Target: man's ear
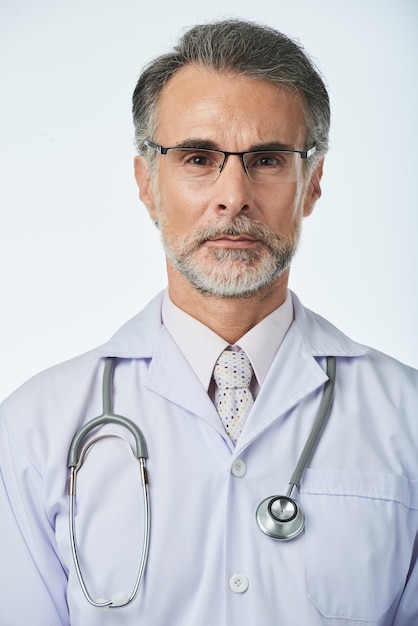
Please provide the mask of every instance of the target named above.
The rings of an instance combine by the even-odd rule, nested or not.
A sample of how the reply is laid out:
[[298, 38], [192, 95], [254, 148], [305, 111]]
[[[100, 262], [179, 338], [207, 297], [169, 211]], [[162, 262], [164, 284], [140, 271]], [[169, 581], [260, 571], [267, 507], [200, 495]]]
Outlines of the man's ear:
[[312, 174], [311, 173], [310, 179], [306, 193], [304, 201], [303, 213], [304, 217], [309, 216], [312, 212], [314, 208], [316, 202], [321, 196], [321, 185], [320, 185], [323, 173], [324, 158], [321, 158]]
[[145, 158], [145, 157], [139, 155], [134, 158], [134, 172], [139, 191], [139, 197], [146, 207], [152, 220], [155, 222], [157, 221], [156, 212], [156, 208], [153, 188], [149, 166]]

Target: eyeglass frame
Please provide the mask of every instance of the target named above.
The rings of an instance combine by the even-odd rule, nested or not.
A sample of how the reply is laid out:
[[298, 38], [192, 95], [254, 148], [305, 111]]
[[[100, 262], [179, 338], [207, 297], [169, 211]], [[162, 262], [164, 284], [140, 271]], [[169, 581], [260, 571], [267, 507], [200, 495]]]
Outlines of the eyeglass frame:
[[[308, 159], [315, 153], [317, 149], [316, 145], [306, 151], [286, 149], [270, 149], [239, 152], [231, 152], [222, 150], [189, 146], [180, 146], [164, 147], [149, 140], [145, 140], [144, 145], [165, 156], [170, 150], [204, 150], [210, 152], [221, 153], [225, 156], [222, 162], [219, 166], [219, 173], [215, 179], [209, 182], [216, 182], [221, 174], [229, 156], [240, 156], [243, 168], [249, 180], [256, 184], [264, 184], [251, 179], [246, 165], [244, 159], [245, 155], [269, 152], [300, 154], [301, 159]], [[285, 184], [283, 183], [275, 183], [278, 184]]]

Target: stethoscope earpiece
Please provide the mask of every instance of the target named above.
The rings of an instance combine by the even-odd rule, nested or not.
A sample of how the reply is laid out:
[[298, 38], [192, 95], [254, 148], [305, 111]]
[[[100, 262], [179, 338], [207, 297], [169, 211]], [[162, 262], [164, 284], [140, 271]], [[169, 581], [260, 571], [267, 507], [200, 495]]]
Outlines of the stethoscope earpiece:
[[275, 539], [284, 541], [292, 539], [302, 532], [305, 524], [305, 516], [302, 507], [291, 498], [287, 496], [271, 496], [262, 501], [257, 509], [256, 517], [259, 528], [267, 535]]

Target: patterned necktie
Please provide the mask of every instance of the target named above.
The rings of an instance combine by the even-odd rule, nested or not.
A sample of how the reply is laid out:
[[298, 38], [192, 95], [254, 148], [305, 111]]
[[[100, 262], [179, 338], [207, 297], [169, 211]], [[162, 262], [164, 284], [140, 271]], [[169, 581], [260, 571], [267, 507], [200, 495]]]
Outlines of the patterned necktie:
[[239, 351], [225, 350], [220, 356], [214, 368], [214, 379], [218, 389], [218, 395], [216, 403], [216, 407], [226, 431], [233, 443], [236, 444], [244, 423], [254, 402], [249, 386], [253, 373], [253, 369], [247, 355], [240, 349]]

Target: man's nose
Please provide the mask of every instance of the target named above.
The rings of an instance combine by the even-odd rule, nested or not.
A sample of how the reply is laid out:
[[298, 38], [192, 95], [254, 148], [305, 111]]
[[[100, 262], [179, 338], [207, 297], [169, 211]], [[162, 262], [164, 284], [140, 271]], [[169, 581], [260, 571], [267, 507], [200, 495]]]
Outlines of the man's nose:
[[254, 185], [249, 179], [245, 170], [242, 157], [238, 155], [228, 155], [225, 160], [224, 164], [219, 177], [214, 184], [215, 200], [217, 206], [217, 210], [223, 212], [227, 211], [232, 215], [237, 215], [242, 211], [246, 211], [250, 210], [252, 203], [252, 198], [254, 191]]

